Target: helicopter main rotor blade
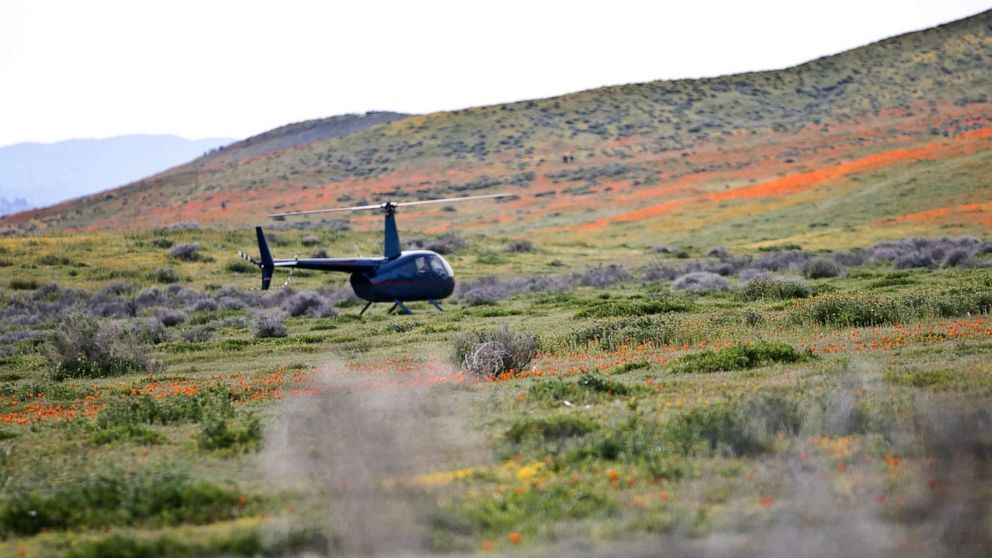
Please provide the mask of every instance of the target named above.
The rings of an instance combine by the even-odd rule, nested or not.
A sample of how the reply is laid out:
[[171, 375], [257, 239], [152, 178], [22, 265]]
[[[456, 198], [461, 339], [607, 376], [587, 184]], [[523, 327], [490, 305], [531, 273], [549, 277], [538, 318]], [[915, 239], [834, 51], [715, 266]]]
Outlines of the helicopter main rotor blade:
[[503, 193], [499, 194], [481, 195], [463, 197], [440, 199], [409, 202], [402, 202], [393, 204], [397, 207], [401, 207], [442, 203], [468, 201], [482, 199], [494, 199], [514, 196], [512, 194]]
[[384, 202], [379, 204], [347, 207], [288, 212], [269, 214], [269, 217], [282, 217], [332, 212], [355, 211], [380, 209], [384, 209], [389, 206], [396, 207], [401, 207], [442, 203], [458, 202], [485, 199], [490, 199], [510, 197], [514, 194], [502, 193], [498, 194], [482, 195], [462, 197], [395, 203], [396, 202]]
[[319, 213], [335, 212], [354, 211], [374, 209], [378, 209], [382, 207], [381, 203], [374, 205], [370, 205], [350, 207], [321, 209], [315, 210], [299, 211], [280, 213], [272, 213], [267, 216], [271, 217], [281, 217], [312, 214]]

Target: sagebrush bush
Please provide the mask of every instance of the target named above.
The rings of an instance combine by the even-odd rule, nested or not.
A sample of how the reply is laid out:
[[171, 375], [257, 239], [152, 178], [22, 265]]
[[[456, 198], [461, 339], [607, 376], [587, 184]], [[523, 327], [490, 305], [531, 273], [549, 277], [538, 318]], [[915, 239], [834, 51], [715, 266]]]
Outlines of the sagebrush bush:
[[577, 280], [579, 285], [601, 288], [609, 286], [625, 280], [629, 278], [630, 274], [622, 265], [616, 264], [602, 265], [590, 268], [578, 275]]
[[456, 286], [455, 294], [468, 305], [488, 305], [513, 295], [524, 293], [560, 293], [574, 289], [574, 277], [567, 275], [535, 275], [533, 276], [516, 277], [509, 279], [502, 279], [494, 277], [484, 277], [474, 281], [459, 282]]
[[780, 251], [771, 252], [761, 257], [755, 264], [756, 267], [770, 271], [791, 270], [801, 269], [808, 260], [810, 255], [800, 250], [784, 250]]
[[182, 311], [169, 308], [160, 308], [155, 312], [155, 316], [165, 327], [172, 327], [178, 325], [187, 321], [188, 317], [186, 313]]
[[320, 238], [316, 236], [310, 235], [304, 236], [301, 240], [301, 244], [306, 247], [310, 247], [315, 246], [320, 243]]
[[981, 249], [982, 243], [974, 237], [964, 236], [956, 239], [946, 237], [937, 239], [915, 238], [884, 242], [877, 244], [870, 249], [871, 259], [877, 262], [885, 262], [892, 263], [898, 269], [925, 268], [935, 268], [941, 265], [948, 267], [959, 265], [967, 261]]
[[806, 277], [811, 279], [830, 278], [839, 276], [843, 271], [842, 267], [833, 260], [825, 257], [817, 257], [807, 262], [803, 267], [803, 273]]
[[725, 278], [715, 273], [702, 271], [689, 273], [680, 277], [673, 282], [671, 288], [674, 291], [687, 291], [700, 294], [729, 290], [730, 286], [729, 282]]
[[295, 294], [282, 304], [282, 308], [287, 311], [290, 316], [296, 317], [306, 315], [312, 317], [328, 317], [336, 315], [336, 313], [327, 299], [320, 292], [314, 291], [303, 291]]
[[213, 332], [211, 327], [204, 326], [200, 327], [194, 327], [186, 329], [180, 333], [180, 337], [183, 341], [193, 343], [203, 343], [208, 342], [212, 338]]
[[156, 282], [169, 284], [178, 282], [180, 278], [177, 272], [170, 268], [166, 267], [164, 268], [157, 268], [152, 274], [152, 279], [156, 281]]
[[192, 261], [200, 260], [202, 256], [199, 252], [201, 245], [196, 242], [191, 243], [178, 244], [168, 250], [168, 255], [179, 260]]
[[51, 379], [59, 381], [69, 378], [90, 378], [105, 377], [147, 370], [150, 366], [150, 359], [134, 334], [114, 325], [103, 322], [88, 314], [71, 314], [63, 319], [56, 330], [49, 338], [48, 347], [48, 358], [52, 367], [49, 373]]
[[535, 335], [525, 332], [517, 332], [505, 324], [499, 327], [460, 335], [454, 341], [454, 358], [462, 368], [479, 376], [490, 377], [509, 372], [519, 372], [525, 370], [537, 353], [539, 344]]
[[256, 312], [251, 317], [250, 324], [253, 334], [256, 339], [285, 337], [289, 334], [285, 323], [286, 315], [281, 312]]
[[149, 318], [137, 324], [134, 328], [134, 333], [141, 342], [154, 345], [168, 341], [170, 337], [166, 327], [161, 320], [156, 317], [149, 317]]

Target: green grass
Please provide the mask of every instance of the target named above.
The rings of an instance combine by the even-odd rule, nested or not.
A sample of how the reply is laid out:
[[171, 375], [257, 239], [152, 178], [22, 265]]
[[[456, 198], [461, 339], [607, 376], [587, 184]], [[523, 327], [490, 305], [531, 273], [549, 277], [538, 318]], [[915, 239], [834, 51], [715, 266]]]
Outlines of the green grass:
[[786, 344], [761, 342], [753, 345], [740, 345], [716, 351], [706, 351], [683, 356], [672, 365], [671, 370], [677, 373], [702, 373], [751, 369], [778, 363], [794, 363], [808, 361], [813, 357], [809, 354], [801, 352]]
[[62, 530], [70, 528], [99, 528], [140, 524], [149, 526], [206, 523], [232, 518], [240, 514], [237, 492], [232, 489], [170, 473], [160, 475], [131, 473], [112, 470], [98, 476], [43, 490], [27, 491], [6, 499], [0, 505], [0, 529], [6, 535], [29, 535], [48, 530]]

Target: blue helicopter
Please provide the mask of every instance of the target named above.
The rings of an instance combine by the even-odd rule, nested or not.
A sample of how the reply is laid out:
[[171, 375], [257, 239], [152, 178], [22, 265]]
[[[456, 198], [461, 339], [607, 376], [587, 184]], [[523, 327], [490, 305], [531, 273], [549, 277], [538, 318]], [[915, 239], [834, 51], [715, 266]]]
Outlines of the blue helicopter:
[[372, 205], [270, 214], [273, 219], [328, 212], [374, 210], [381, 210], [384, 215], [384, 253], [382, 257], [370, 258], [305, 258], [277, 259], [273, 257], [261, 226], [255, 227], [260, 255], [258, 260], [240, 251], [239, 256], [259, 267], [262, 273], [261, 290], [269, 288], [275, 268], [293, 268], [350, 273], [350, 283], [356, 296], [368, 302], [358, 315], [362, 316], [374, 302], [393, 302], [389, 314], [398, 308], [404, 313], [413, 314], [403, 302], [426, 301], [442, 312], [439, 301], [451, 295], [455, 287], [454, 271], [448, 262], [438, 253], [427, 250], [402, 251], [395, 216], [397, 208], [402, 207], [510, 197], [509, 193], [397, 203], [389, 201]]

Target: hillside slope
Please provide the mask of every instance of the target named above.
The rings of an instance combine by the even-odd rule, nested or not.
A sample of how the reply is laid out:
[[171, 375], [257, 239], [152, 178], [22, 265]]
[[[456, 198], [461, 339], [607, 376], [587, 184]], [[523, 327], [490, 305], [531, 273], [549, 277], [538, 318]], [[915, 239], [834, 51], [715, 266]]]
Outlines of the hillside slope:
[[9, 226], [43, 229], [130, 229], [190, 220], [213, 225], [235, 225], [264, 221], [267, 210], [305, 209], [388, 197], [402, 199], [506, 191], [520, 196], [499, 208], [461, 205], [456, 213], [427, 210], [403, 215], [407, 227], [432, 232], [467, 228], [513, 234], [554, 233], [556, 239], [652, 243], [685, 241], [758, 245], [781, 242], [864, 244], [876, 238], [910, 234], [985, 233], [991, 225], [992, 193], [987, 171], [992, 167], [992, 11], [946, 25], [897, 37], [788, 69], [696, 80], [663, 81], [600, 88], [559, 97], [409, 117], [339, 137], [310, 142], [259, 155], [204, 159], [103, 195], [6, 219]]

